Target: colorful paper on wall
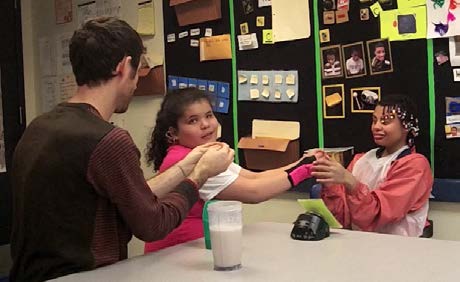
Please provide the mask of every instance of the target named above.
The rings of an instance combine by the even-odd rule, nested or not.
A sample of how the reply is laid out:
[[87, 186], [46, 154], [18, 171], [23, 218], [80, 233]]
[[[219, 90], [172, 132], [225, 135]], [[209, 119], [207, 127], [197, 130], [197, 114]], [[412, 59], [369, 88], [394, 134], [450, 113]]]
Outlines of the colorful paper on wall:
[[390, 41], [399, 41], [426, 38], [426, 6], [419, 6], [417, 7], [407, 8], [394, 10], [382, 11], [380, 15], [381, 38], [389, 38]]
[[456, 4], [458, 0], [431, 0], [427, 2], [427, 38], [450, 37], [456, 35], [460, 35], [460, 5]]
[[288, 5], [286, 0], [272, 0], [272, 26], [274, 42], [278, 42], [294, 40], [298, 39], [309, 38], [311, 34], [309, 7], [309, 0], [289, 0]]
[[[397, 5], [398, 9], [406, 8], [413, 7], [415, 7], [425, 5], [426, 5], [427, 2], [426, 0], [399, 0], [397, 1], [398, 7]], [[428, 1], [428, 2], [432, 2], [430, 1]]]

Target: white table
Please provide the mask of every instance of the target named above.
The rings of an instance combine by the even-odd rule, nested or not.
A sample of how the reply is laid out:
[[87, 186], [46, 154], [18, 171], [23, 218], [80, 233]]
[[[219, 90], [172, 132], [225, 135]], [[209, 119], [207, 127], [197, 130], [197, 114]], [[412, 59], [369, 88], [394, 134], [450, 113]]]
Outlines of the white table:
[[334, 230], [330, 237], [320, 241], [298, 241], [290, 239], [291, 224], [271, 223], [259, 223], [245, 226], [243, 230], [243, 268], [237, 271], [225, 272], [213, 271], [212, 251], [204, 248], [204, 240], [200, 239], [150, 254], [129, 259], [110, 266], [104, 267], [93, 271], [75, 274], [60, 278], [58, 281], [158, 281], [317, 281], [418, 281], [444, 281], [460, 281], [460, 242], [413, 238], [345, 230]]

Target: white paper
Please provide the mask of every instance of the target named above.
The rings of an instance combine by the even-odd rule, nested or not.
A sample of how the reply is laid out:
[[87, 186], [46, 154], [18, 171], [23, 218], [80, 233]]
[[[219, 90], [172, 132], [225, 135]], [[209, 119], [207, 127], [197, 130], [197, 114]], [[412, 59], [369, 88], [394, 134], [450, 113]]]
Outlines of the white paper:
[[97, 17], [97, 10], [96, 1], [92, 0], [94, 1], [81, 1], [81, 3], [77, 5], [77, 15], [78, 25], [80, 26], [86, 21]]
[[311, 34], [309, 8], [309, 0], [290, 0], [288, 5], [285, 0], [272, 0], [272, 26], [274, 42], [289, 41], [298, 39], [309, 38]]
[[190, 34], [191, 36], [195, 36], [200, 35], [200, 28], [195, 28], [190, 30]]
[[193, 47], [199, 47], [199, 40], [197, 39], [191, 39], [190, 42], [190, 46]]
[[450, 38], [449, 39], [449, 50], [451, 66], [460, 66], [460, 36], [454, 36]]
[[47, 37], [43, 37], [39, 39], [39, 59], [41, 74], [43, 76], [47, 76], [54, 75], [55, 73], [55, 66], [52, 59], [53, 58], [52, 53], [51, 43], [49, 38]]
[[122, 14], [121, 13], [122, 9], [122, 5], [121, 0], [103, 0], [103, 15], [108, 16], [120, 18], [122, 18]]
[[[442, 8], [438, 5], [431, 1], [427, 1], [427, 38], [437, 38], [444, 37], [444, 38], [453, 36], [460, 35], [460, 8], [458, 7], [452, 10], [449, 9], [450, 5], [449, 6], [450, 1], [444, 1]], [[442, 32], [441, 34], [435, 26], [440, 24], [448, 25], [448, 29], [446, 33]]]
[[66, 101], [74, 95], [76, 91], [77, 87], [75, 80], [73, 75], [64, 75], [60, 77], [59, 76], [58, 86], [58, 90], [57, 103], [63, 102]]
[[272, 5], [271, 1], [272, 3], [272, 0], [258, 0], [258, 6], [259, 8], [261, 7], [270, 6]]
[[[5, 152], [4, 132], [3, 117], [2, 97], [2, 91], [0, 86], [0, 172], [6, 172]], [[0, 74], [0, 83], [1, 81], [1, 72]]]
[[238, 38], [239, 50], [245, 50], [256, 49], [259, 47], [257, 38], [256, 33], [250, 33], [252, 34], [238, 35], [237, 38]]
[[212, 28], [206, 28], [205, 31], [205, 37], [213, 36], [212, 35], [213, 33]]
[[183, 38], [188, 36], [188, 31], [183, 31], [185, 32], [182, 32], [178, 34], [178, 38]]
[[72, 69], [69, 56], [69, 46], [70, 40], [73, 34], [71, 33], [62, 33], [57, 36], [57, 44], [56, 48], [57, 58], [57, 71], [58, 75], [70, 74], [72, 73]]
[[59, 102], [60, 102], [60, 99], [58, 99], [57, 79], [56, 75], [51, 77], [45, 77], [41, 79], [40, 93], [41, 93], [40, 97], [42, 106], [41, 108], [42, 112], [47, 112], [54, 108], [55, 105]]
[[167, 37], [167, 42], [170, 43], [171, 43], [176, 41], [176, 37], [175, 33], [171, 33], [173, 34], [168, 34]]

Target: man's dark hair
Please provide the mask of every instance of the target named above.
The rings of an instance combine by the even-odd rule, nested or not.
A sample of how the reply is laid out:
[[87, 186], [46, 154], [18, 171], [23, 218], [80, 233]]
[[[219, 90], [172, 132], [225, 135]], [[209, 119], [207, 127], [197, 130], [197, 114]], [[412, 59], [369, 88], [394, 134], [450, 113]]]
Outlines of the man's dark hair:
[[128, 24], [124, 21], [113, 17], [100, 17], [87, 22], [79, 29], [75, 31], [70, 42], [69, 51], [70, 60], [77, 84], [81, 86], [86, 84], [90, 86], [96, 86], [114, 77], [114, 72], [119, 62], [126, 56], [132, 56], [131, 65], [136, 72], [144, 49], [142, 41], [137, 32]]

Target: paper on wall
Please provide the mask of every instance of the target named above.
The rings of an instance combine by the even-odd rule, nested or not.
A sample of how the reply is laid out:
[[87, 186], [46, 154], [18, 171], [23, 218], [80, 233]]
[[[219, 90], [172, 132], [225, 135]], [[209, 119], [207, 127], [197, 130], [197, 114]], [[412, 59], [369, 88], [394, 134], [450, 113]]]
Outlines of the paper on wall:
[[290, 0], [288, 5], [285, 0], [272, 0], [272, 26], [274, 42], [288, 41], [293, 40], [307, 38], [311, 36], [309, 8], [309, 0]]
[[56, 24], [59, 24], [68, 23], [72, 21], [72, 0], [55, 0], [55, 20]]
[[97, 5], [95, 1], [85, 1], [77, 5], [77, 15], [78, 25], [80, 26], [86, 21], [97, 17]]
[[57, 103], [63, 102], [68, 100], [69, 99], [75, 94], [77, 87], [74, 76], [72, 75], [64, 75], [59, 77], [58, 84], [58, 90]]
[[47, 76], [54, 75], [55, 73], [55, 65], [53, 64], [53, 60], [51, 44], [50, 39], [47, 37], [43, 37], [39, 39], [39, 59], [41, 74], [43, 76]]
[[426, 28], [427, 24], [426, 13], [426, 6], [419, 6], [417, 7], [412, 7], [394, 10], [381, 11], [380, 18], [381, 38], [389, 38], [390, 41], [397, 41], [417, 39], [426, 38]]
[[460, 8], [455, 6], [451, 9], [450, 1], [442, 1], [427, 1], [427, 38], [452, 37], [450, 36], [460, 35]]
[[253, 33], [249, 34], [239, 35], [237, 36], [238, 40], [239, 50], [245, 50], [256, 49], [259, 47], [257, 38], [256, 33]]
[[451, 66], [460, 66], [460, 36], [454, 36], [449, 38], [449, 52], [450, 56]]
[[151, 1], [144, 1], [138, 3], [138, 15], [137, 32], [141, 35], [154, 35], [155, 33], [155, 18], [154, 3]]
[[73, 34], [71, 33], [62, 33], [57, 36], [56, 46], [57, 68], [57, 75], [71, 74], [72, 72], [72, 68], [69, 55], [69, 45], [71, 38]]
[[258, 0], [258, 5], [259, 9], [260, 7], [271, 6], [271, 4], [272, 0]]
[[230, 36], [228, 33], [223, 35], [204, 37], [200, 38], [200, 61], [230, 59], [232, 58]]
[[52, 76], [50, 77], [45, 77], [41, 79], [40, 92], [41, 105], [42, 105], [41, 109], [43, 113], [49, 111], [54, 108], [55, 105], [59, 102], [60, 102], [60, 99], [58, 99], [57, 78], [56, 76]]

